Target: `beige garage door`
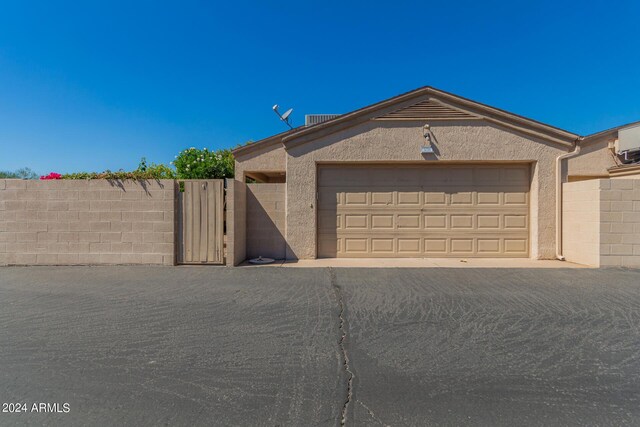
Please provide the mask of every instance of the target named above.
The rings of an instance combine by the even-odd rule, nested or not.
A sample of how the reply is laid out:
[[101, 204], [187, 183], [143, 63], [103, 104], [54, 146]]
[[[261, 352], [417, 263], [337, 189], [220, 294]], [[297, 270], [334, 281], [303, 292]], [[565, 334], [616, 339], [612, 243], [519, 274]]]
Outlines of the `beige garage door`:
[[356, 166], [321, 165], [318, 172], [318, 257], [529, 257], [529, 207], [530, 165], [518, 165], [500, 165]]

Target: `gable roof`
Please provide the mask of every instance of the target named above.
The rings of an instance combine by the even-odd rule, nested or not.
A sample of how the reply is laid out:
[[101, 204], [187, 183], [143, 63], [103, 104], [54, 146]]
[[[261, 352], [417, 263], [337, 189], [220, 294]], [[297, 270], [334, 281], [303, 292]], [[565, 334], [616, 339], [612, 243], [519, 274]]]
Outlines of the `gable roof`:
[[466, 120], [481, 119], [555, 143], [571, 147], [580, 135], [553, 126], [449, 93], [429, 86], [425, 86], [342, 115], [330, 120], [309, 127], [299, 127], [234, 150], [234, 155], [241, 155], [248, 152], [248, 147], [264, 146], [274, 142], [273, 138], [279, 139], [285, 146], [299, 145], [370, 120]]

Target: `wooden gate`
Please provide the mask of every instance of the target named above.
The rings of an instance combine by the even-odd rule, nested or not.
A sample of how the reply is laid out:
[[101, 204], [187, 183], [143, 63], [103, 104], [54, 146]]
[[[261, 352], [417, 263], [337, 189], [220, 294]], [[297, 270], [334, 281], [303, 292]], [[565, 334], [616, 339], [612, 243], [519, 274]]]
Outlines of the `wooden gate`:
[[179, 210], [178, 263], [183, 264], [224, 264], [224, 180], [216, 179], [214, 180], [180, 180], [179, 185]]

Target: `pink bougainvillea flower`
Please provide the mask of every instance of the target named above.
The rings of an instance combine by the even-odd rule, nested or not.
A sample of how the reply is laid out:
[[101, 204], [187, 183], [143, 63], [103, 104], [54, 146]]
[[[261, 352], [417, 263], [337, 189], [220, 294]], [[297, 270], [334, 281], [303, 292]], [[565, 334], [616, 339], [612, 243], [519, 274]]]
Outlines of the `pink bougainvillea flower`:
[[52, 172], [48, 175], [45, 175], [40, 177], [40, 180], [54, 180], [61, 179], [62, 177], [62, 175], [58, 173]]

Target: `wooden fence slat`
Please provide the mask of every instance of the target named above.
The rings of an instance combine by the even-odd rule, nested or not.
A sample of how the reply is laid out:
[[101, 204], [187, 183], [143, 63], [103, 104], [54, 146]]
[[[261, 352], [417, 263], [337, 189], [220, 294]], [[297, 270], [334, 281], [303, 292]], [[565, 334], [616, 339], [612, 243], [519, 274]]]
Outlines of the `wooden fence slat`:
[[216, 231], [215, 227], [216, 215], [215, 207], [217, 200], [217, 189], [216, 182], [210, 182], [207, 188], [207, 214], [208, 214], [206, 226], [208, 230], [207, 251], [207, 260], [210, 262], [216, 262], [218, 261], [215, 255], [215, 249]]
[[191, 187], [193, 195], [193, 204], [192, 208], [193, 216], [193, 233], [192, 238], [193, 256], [192, 261], [196, 262], [200, 262], [200, 250], [201, 228], [201, 212], [200, 205], [201, 203], [200, 198], [199, 183], [195, 182], [191, 182]]
[[200, 237], [199, 260], [200, 262], [205, 263], [207, 262], [208, 251], [207, 247], [209, 238], [208, 236], [207, 211], [208, 204], [207, 203], [207, 192], [208, 182], [198, 182], [198, 190], [200, 194]]
[[185, 193], [183, 209], [183, 220], [185, 227], [184, 236], [185, 258], [185, 262], [193, 262], [193, 252], [192, 248], [193, 240], [193, 193], [191, 189], [191, 182], [184, 182], [184, 195]]
[[224, 200], [225, 196], [224, 187], [224, 181], [221, 180], [217, 182], [216, 207], [216, 230], [215, 234], [216, 246], [216, 261], [221, 264], [224, 263], [224, 222], [225, 218], [224, 209]]

